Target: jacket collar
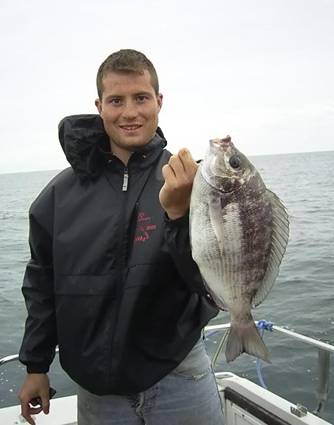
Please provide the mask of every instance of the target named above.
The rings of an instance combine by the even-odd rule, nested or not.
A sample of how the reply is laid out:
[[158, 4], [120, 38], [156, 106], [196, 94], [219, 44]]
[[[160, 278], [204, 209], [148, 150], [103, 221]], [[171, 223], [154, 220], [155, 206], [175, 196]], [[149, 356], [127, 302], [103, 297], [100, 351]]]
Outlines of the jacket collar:
[[[83, 180], [97, 178], [102, 172], [108, 162], [112, 157], [110, 150], [109, 138], [104, 129], [103, 122], [100, 116], [96, 114], [84, 114], [82, 115], [74, 115], [66, 117], [60, 121], [58, 129], [60, 143], [67, 159], [76, 174]], [[145, 168], [153, 162], [167, 144], [162, 131], [159, 127], [156, 133], [152, 140], [142, 148], [135, 151], [131, 157], [131, 164], [136, 167], [141, 168]]]

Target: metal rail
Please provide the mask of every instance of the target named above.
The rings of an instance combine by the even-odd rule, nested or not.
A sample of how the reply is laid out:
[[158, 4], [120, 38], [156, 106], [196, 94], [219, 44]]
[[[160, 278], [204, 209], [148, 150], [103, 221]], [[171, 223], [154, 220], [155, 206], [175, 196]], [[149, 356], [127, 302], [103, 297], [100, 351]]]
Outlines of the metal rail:
[[[0, 358], [0, 367], [11, 362], [16, 361], [19, 359], [19, 354], [15, 354], [13, 355], [9, 355], [2, 358]], [[55, 352], [57, 353], [59, 352], [59, 348], [57, 346]]]
[[14, 354], [16, 355], [11, 355], [4, 357], [0, 359], [0, 368], [3, 364], [4, 365], [10, 362], [18, 360], [19, 356], [18, 354]]
[[[279, 326], [273, 325], [272, 327], [273, 331], [276, 331], [287, 335], [293, 338], [303, 342], [307, 344], [312, 345], [320, 349], [334, 353], [334, 345], [329, 344], [303, 335], [287, 329]], [[225, 324], [211, 325], [206, 327], [204, 331], [225, 330], [230, 327], [230, 322]]]

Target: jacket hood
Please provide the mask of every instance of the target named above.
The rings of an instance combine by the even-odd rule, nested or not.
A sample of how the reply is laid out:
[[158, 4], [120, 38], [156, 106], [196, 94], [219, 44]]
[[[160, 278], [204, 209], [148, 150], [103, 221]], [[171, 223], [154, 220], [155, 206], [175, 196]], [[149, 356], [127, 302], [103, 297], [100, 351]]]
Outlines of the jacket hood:
[[[94, 179], [100, 175], [107, 161], [110, 150], [110, 146], [109, 137], [105, 131], [102, 119], [98, 114], [84, 114], [80, 115], [74, 115], [63, 118], [60, 122], [58, 128], [60, 144], [68, 161], [77, 175], [82, 179]], [[143, 154], [158, 149], [160, 152], [167, 144], [162, 131], [158, 126], [156, 134], [148, 144], [137, 150]]]

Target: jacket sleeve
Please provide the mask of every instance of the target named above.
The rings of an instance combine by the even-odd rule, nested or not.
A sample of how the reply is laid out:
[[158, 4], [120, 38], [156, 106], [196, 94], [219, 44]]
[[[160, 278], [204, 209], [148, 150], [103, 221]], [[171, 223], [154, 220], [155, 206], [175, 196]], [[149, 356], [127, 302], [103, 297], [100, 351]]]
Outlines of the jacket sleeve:
[[205, 297], [211, 302], [214, 303], [210, 295], [207, 291], [198, 267], [192, 256], [190, 244], [189, 227], [189, 216], [188, 214], [176, 220], [170, 220], [165, 213], [165, 237], [169, 250], [169, 252], [173, 259], [173, 261], [180, 275], [186, 283], [191, 292], [196, 292]]
[[24, 336], [20, 350], [19, 358], [22, 363], [26, 365], [28, 373], [47, 373], [54, 357], [57, 338], [53, 287], [52, 235], [53, 219], [53, 190], [45, 190], [36, 200], [32, 205], [29, 212], [29, 241], [31, 258], [27, 265], [24, 277], [22, 289], [28, 314], [25, 326]]

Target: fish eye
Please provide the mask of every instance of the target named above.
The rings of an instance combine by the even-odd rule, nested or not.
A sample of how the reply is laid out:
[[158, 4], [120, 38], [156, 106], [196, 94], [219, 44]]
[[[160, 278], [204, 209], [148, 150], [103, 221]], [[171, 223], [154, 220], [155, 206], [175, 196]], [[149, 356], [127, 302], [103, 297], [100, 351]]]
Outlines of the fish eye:
[[236, 169], [240, 167], [241, 163], [240, 157], [238, 155], [234, 155], [229, 159], [229, 163], [232, 168]]

